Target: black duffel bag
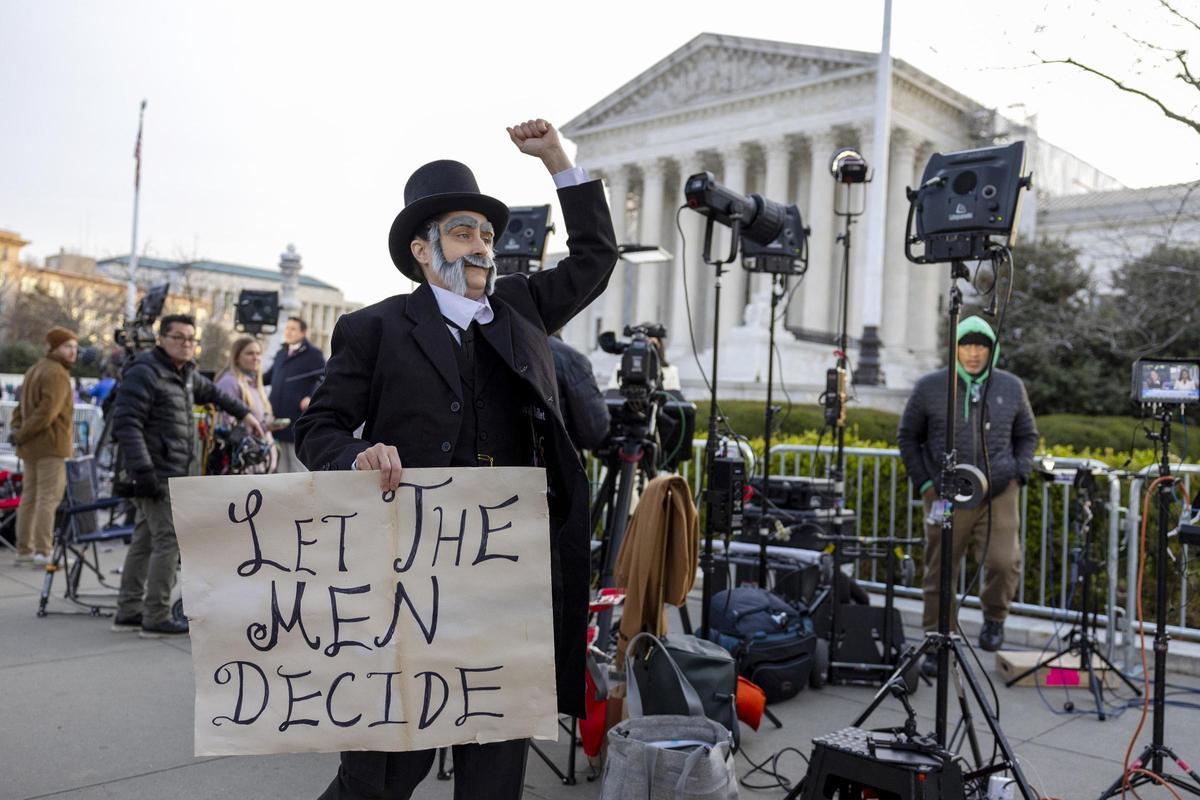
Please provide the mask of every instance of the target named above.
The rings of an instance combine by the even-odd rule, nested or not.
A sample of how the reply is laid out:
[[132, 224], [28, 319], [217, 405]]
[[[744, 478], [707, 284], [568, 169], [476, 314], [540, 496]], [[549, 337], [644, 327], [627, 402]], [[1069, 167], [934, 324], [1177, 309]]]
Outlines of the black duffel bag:
[[741, 587], [720, 592], [713, 596], [710, 607], [710, 637], [733, 655], [737, 663], [739, 673], [764, 690], [768, 704], [790, 698], [800, 692], [809, 681], [814, 664], [817, 642], [810, 619], [782, 597], [766, 590], [752, 587]]
[[[738, 678], [735, 661], [727, 651], [711, 642], [687, 634], [674, 634], [658, 639], [644, 632], [631, 640], [626, 659], [626, 671], [637, 671], [636, 684], [640, 690], [640, 706], [637, 713], [648, 715], [672, 714], [689, 715], [687, 700], [677, 678], [677, 668], [694, 689], [702, 704], [705, 716], [721, 724], [731, 731], [735, 750], [740, 742], [736, 703]], [[649, 643], [644, 652], [633, 646], [635, 640], [641, 644], [643, 639]], [[664, 657], [659, 651], [660, 646], [670, 657]]]

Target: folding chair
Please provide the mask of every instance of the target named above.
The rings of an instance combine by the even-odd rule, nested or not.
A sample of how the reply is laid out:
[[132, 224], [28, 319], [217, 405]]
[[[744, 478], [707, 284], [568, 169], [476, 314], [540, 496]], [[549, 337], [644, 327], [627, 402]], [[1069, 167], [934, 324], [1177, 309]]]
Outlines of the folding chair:
[[0, 470], [0, 545], [16, 552], [16, 510], [20, 503], [21, 484], [23, 476], [21, 472], [15, 473], [8, 470]]
[[[51, 560], [46, 567], [37, 615], [41, 618], [49, 613], [47, 606], [56, 574], [62, 570], [65, 580], [64, 599], [83, 607], [85, 611], [56, 613], [88, 613], [96, 617], [115, 609], [116, 587], [106, 582], [99, 561], [99, 543], [122, 539], [127, 545], [132, 537], [134, 527], [130, 519], [128, 499], [116, 497], [100, 497], [99, 479], [94, 456], [86, 456], [66, 461], [67, 478], [65, 499], [58, 510], [54, 538], [55, 546]], [[93, 573], [105, 592], [80, 592], [80, 583], [85, 568]]]

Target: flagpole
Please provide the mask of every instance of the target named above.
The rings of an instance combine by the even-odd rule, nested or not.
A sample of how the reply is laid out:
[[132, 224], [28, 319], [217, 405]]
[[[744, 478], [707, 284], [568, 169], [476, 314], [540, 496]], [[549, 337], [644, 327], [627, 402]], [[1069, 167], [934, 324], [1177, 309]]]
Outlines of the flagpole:
[[125, 310], [126, 321], [130, 323], [134, 320], [136, 311], [136, 278], [138, 266], [138, 219], [140, 184], [141, 147], [144, 113], [147, 103], [144, 98], [140, 104], [138, 133], [135, 148], [135, 174], [132, 234], [132, 239], [128, 269], [127, 292]]

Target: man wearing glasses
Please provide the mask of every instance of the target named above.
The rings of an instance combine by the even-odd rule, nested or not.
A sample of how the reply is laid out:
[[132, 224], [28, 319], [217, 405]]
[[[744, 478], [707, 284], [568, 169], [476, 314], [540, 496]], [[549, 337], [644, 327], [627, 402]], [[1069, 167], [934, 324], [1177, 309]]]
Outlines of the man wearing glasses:
[[138, 354], [125, 371], [113, 408], [113, 435], [118, 444], [124, 492], [132, 497], [137, 510], [135, 529], [123, 568], [117, 612], [112, 627], [114, 631], [139, 631], [143, 639], [187, 635], [187, 621], [171, 619], [168, 599], [174, 584], [179, 554], [168, 491], [167, 478], [190, 475], [198, 463], [196, 426], [193, 415], [194, 405], [213, 404], [241, 421], [253, 436], [264, 436], [260, 423], [240, 401], [220, 391], [205, 377], [197, 372], [193, 358], [197, 339], [194, 318], [184, 315], [169, 315], [161, 318], [156, 348]]

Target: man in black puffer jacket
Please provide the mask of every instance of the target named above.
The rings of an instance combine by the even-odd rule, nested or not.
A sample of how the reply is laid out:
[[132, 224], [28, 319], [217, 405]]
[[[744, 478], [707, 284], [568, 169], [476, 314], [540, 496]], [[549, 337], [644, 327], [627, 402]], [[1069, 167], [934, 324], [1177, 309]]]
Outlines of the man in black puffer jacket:
[[192, 359], [196, 341], [194, 319], [184, 315], [167, 315], [160, 322], [157, 348], [140, 353], [124, 371], [113, 410], [113, 435], [118, 444], [123, 468], [132, 479], [132, 493], [138, 513], [133, 538], [124, 563], [117, 611], [112, 628], [116, 631], [140, 631], [143, 638], [188, 634], [187, 622], [170, 619], [169, 601], [179, 557], [168, 492], [167, 478], [190, 475], [197, 458], [197, 440], [193, 406], [212, 403], [241, 421], [253, 436], [264, 436], [260, 424], [240, 401], [217, 390], [210, 380], [199, 374]]
[[[989, 508], [991, 533], [985, 557], [985, 579], [981, 594], [984, 622], [979, 641], [983, 650], [996, 651], [1003, 643], [1003, 625], [1020, 580], [1019, 487], [1027, 481], [1039, 436], [1024, 385], [1014, 374], [994, 368], [999, 354], [993, 330], [981, 317], [968, 317], [957, 328], [958, 357], [957, 370], [960, 405], [957, 410], [954, 440], [959, 464], [972, 464], [990, 476], [988, 501], [973, 509], [954, 509], [953, 569], [955, 573], [972, 535], [981, 550], [987, 536]], [[923, 376], [917, 383], [901, 417], [897, 440], [908, 475], [924, 499], [926, 528], [923, 626], [926, 631], [936, 630], [939, 604], [940, 518], [932, 514], [946, 433], [947, 372], [943, 369]], [[986, 387], [986, 465], [979, 421]], [[936, 670], [936, 660], [927, 657], [923, 671]]]

